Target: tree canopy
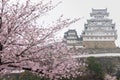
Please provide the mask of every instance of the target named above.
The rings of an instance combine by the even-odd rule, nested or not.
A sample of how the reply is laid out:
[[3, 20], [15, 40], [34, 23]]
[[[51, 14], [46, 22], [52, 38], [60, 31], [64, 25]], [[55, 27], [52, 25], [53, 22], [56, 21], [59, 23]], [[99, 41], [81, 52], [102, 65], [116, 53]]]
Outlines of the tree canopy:
[[[37, 19], [41, 18], [45, 14], [54, 9], [59, 3], [54, 5], [51, 1], [44, 2], [44, 0], [39, 0], [38, 3], [32, 4], [32, 0], [24, 0], [23, 4], [19, 2], [23, 0], [18, 0], [15, 2], [10, 2], [13, 0], [0, 0], [0, 47], [0, 75], [8, 73], [10, 73], [9, 68], [22, 69], [31, 71], [36, 73], [40, 75], [41, 76], [45, 76], [51, 78], [51, 79], [56, 78], [65, 77], [69, 77], [72, 75], [79, 74], [76, 69], [78, 69], [80, 65], [77, 61], [77, 60], [71, 58], [71, 55], [74, 54], [74, 51], [70, 52], [68, 51], [66, 46], [64, 43], [60, 42], [55, 42], [55, 38], [54, 37], [56, 32], [64, 28], [69, 26], [70, 24], [74, 23], [79, 20], [79, 19], [80, 18], [71, 20], [72, 19], [64, 19], [63, 16], [61, 16], [51, 25], [47, 25], [49, 26], [45, 27], [41, 24], [38, 25], [37, 23]], [[64, 58], [64, 57], [68, 57], [69, 58]]]
[[87, 60], [87, 64], [88, 64], [87, 68], [89, 71], [90, 76], [95, 78], [97, 80], [103, 80], [105, 75], [103, 68], [101, 64], [102, 63], [100, 63], [96, 60], [97, 59], [93, 57], [89, 57]]

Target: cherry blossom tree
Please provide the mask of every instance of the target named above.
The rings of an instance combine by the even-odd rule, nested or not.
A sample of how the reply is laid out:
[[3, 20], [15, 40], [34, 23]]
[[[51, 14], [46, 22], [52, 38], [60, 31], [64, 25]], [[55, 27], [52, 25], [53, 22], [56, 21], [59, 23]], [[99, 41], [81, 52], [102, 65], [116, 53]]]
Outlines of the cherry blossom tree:
[[45, 2], [42, 0], [41, 0], [37, 3], [33, 4], [31, 1], [33, 0], [24, 0], [23, 4], [19, 1], [17, 1], [13, 3], [11, 1], [13, 0], [0, 0], [0, 73], [6, 73], [6, 70], [10, 67], [17, 68], [25, 70], [28, 70], [37, 73], [41, 76], [43, 76], [48, 77], [52, 79], [56, 79], [64, 77], [68, 77], [73, 76], [74, 78], [77, 74], [78, 75], [82, 74], [80, 70], [77, 70], [84, 64], [82, 64], [76, 60], [71, 58], [71, 54], [72, 55], [76, 52], [72, 51], [68, 51], [66, 46], [64, 43], [60, 42], [55, 42], [55, 38], [54, 37], [56, 32], [62, 29], [79, 20], [80, 19], [69, 20], [71, 19], [64, 19], [63, 16], [60, 16], [52, 25], [45, 27], [41, 24], [37, 24], [37, 20], [42, 17], [47, 13], [55, 8], [59, 3], [54, 5], [53, 5], [52, 1]]

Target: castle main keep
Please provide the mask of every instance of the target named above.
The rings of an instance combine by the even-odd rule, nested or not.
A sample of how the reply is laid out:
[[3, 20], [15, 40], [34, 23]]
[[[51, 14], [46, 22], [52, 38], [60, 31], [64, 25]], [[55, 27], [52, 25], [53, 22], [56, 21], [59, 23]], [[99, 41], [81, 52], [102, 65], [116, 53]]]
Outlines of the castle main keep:
[[109, 12], [108, 14], [107, 9], [92, 9], [92, 12], [90, 14], [91, 19], [89, 19], [88, 18], [87, 23], [84, 24], [84, 30], [81, 35], [80, 38], [77, 34], [76, 30], [69, 30], [65, 33], [64, 37], [64, 41], [68, 44], [68, 47], [76, 47], [80, 48], [78, 47], [93, 48], [116, 48], [115, 41], [117, 38], [117, 32], [115, 28], [115, 24], [113, 22], [112, 24], [112, 19], [109, 19]]

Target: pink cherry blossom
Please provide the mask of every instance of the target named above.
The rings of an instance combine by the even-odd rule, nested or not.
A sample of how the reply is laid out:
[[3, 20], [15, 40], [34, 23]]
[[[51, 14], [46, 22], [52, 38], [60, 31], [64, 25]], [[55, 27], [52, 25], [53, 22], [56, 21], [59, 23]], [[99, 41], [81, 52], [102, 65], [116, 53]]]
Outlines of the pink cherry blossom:
[[0, 72], [1, 74], [5, 73], [6, 74], [8, 69], [10, 68], [28, 70], [38, 74], [41, 76], [49, 77], [50, 78], [55, 80], [59, 78], [65, 77], [69, 77], [71, 76], [75, 77], [82, 73], [77, 69], [80, 69], [80, 66], [83, 66], [79, 60], [79, 63], [76, 59], [72, 59], [72, 55], [76, 54], [77, 53], [73, 50], [69, 51], [68, 49], [67, 51], [67, 46], [65, 43], [61, 42], [55, 42], [55, 37], [54, 39], [55, 33], [64, 28], [69, 26], [70, 24], [74, 23], [79, 20], [79, 19], [80, 18], [71, 20], [69, 19], [64, 19], [61, 15], [57, 21], [54, 21], [53, 25], [49, 25], [48, 27], [44, 27], [42, 24], [40, 25], [37, 24], [37, 20], [45, 14], [54, 9], [57, 5], [54, 5], [51, 1], [45, 2], [42, 0], [35, 4], [32, 4], [31, 1], [33, 0], [24, 0], [24, 1], [21, 5], [20, 1], [12, 3], [9, 1], [13, 1], [11, 0], [1, 0], [0, 3], [0, 17], [1, 19], [0, 30]]

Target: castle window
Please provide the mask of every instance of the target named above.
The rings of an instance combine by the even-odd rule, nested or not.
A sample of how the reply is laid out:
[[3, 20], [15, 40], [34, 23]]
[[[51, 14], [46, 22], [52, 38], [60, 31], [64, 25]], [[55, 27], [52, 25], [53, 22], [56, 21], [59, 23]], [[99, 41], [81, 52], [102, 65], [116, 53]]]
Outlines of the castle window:
[[88, 27], [85, 27], [85, 29], [88, 29]]

